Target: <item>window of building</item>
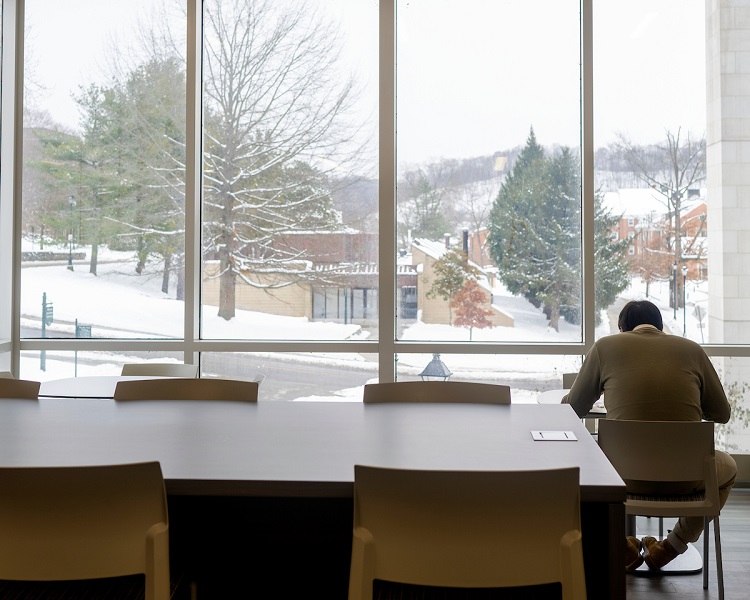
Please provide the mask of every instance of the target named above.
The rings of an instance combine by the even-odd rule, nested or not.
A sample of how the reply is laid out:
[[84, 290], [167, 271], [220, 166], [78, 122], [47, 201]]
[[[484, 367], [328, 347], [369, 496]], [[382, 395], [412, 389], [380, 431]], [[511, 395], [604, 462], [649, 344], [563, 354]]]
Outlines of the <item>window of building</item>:
[[330, 320], [348, 322], [371, 320], [376, 321], [378, 316], [378, 296], [377, 289], [349, 288], [313, 288], [313, 318], [319, 320]]

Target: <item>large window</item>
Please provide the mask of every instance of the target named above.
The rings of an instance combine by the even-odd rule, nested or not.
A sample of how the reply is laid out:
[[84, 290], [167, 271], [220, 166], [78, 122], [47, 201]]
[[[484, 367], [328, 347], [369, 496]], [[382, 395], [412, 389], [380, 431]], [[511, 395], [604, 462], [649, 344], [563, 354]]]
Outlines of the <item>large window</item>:
[[[593, 41], [595, 56], [594, 90], [596, 98], [595, 125], [595, 185], [604, 207], [612, 213], [613, 245], [628, 245], [628, 283], [613, 308], [629, 299], [648, 298], [661, 307], [666, 330], [707, 344], [710, 340], [707, 315], [708, 281], [706, 277], [709, 245], [706, 236], [708, 204], [706, 158], [706, 49], [705, 2], [701, 0], [632, 3], [628, 10], [596, 10]], [[604, 286], [597, 279], [597, 289]]]
[[366, 381], [418, 378], [436, 354], [453, 379], [509, 383], [514, 402], [534, 402], [539, 392], [559, 385], [598, 337], [615, 333], [619, 308], [630, 298], [649, 298], [661, 306], [668, 331], [705, 345], [731, 392], [736, 417], [722, 438], [734, 451], [749, 452], [746, 385], [750, 378], [750, 286], [749, 281], [750, 167], [744, 132], [750, 87], [740, 1], [671, 0], [599, 3], [577, 0], [142, 0], [125, 3], [113, 0], [7, 0], [3, 1], [2, 168], [0, 207], [0, 363], [35, 379], [118, 371], [122, 363], [143, 360], [200, 361], [202, 374], [263, 379], [261, 401], [312, 399], [357, 400]]
[[168, 0], [129, 2], [78, 0], [74, 6], [50, 0], [26, 0], [25, 23], [23, 170], [21, 218], [21, 335], [26, 338], [80, 337], [80, 325], [86, 325], [85, 335], [94, 338], [183, 338], [185, 196], [185, 62], [176, 45], [168, 42], [174, 30], [184, 39], [186, 15], [167, 10]]
[[[397, 49], [396, 146], [398, 172], [397, 244], [416, 268], [421, 305], [420, 329], [432, 328], [429, 340], [582, 342], [581, 217], [580, 22], [578, 0], [530, 2], [523, 0], [450, 2], [419, 0], [398, 2], [396, 20]], [[536, 332], [509, 306], [519, 296], [549, 314], [550, 331]], [[534, 24], [525, 33], [519, 23]], [[403, 339], [411, 337], [408, 326]]]

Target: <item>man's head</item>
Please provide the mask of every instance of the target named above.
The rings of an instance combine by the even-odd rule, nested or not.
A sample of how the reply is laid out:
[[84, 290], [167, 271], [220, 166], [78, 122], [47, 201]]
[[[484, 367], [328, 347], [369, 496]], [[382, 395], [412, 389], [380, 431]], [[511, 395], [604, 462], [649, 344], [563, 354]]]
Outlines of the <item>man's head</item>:
[[631, 331], [639, 325], [647, 324], [652, 325], [658, 329], [663, 331], [663, 322], [661, 314], [658, 308], [651, 302], [644, 300], [638, 301], [631, 301], [626, 304], [621, 311], [618, 320], [618, 327], [621, 332]]

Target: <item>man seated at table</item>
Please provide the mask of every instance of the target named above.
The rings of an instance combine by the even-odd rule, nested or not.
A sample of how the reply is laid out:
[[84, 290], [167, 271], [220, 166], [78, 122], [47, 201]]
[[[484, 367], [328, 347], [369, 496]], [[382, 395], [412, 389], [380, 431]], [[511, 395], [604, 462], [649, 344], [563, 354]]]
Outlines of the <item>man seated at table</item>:
[[[697, 421], [704, 420], [725, 423], [730, 419], [730, 407], [716, 371], [700, 345], [688, 339], [664, 333], [661, 313], [653, 303], [646, 301], [630, 301], [622, 309], [618, 320], [619, 334], [600, 338], [590, 350], [569, 393], [562, 401], [571, 405], [580, 417], [585, 416], [604, 392], [608, 419], [654, 421]], [[634, 570], [645, 560], [650, 569], [659, 569], [687, 550], [687, 542], [696, 542], [703, 530], [703, 517], [681, 517], [666, 538], [660, 541], [647, 535], [642, 541], [628, 535], [626, 550], [626, 570]], [[720, 503], [722, 508], [736, 479], [737, 469], [735, 461], [729, 454], [716, 450], [716, 456]]]

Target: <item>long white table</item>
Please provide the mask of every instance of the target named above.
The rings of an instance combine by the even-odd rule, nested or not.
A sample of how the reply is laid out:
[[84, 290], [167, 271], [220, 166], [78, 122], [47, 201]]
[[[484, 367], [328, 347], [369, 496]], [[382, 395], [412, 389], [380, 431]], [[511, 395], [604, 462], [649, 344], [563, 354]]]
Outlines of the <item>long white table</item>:
[[[111, 400], [56, 399], [0, 401], [0, 466], [96, 464], [160, 460], [177, 522], [191, 522], [217, 498], [298, 498], [313, 502], [341, 499], [333, 527], [351, 532], [350, 500], [352, 496], [354, 463], [404, 468], [495, 470], [580, 467], [582, 514], [589, 597], [624, 598], [624, 484], [569, 406], [565, 405], [467, 405], [324, 403], [248, 403], [188, 401], [137, 401], [118, 403]], [[531, 430], [572, 430], [579, 440], [571, 442], [533, 441]]]

